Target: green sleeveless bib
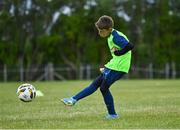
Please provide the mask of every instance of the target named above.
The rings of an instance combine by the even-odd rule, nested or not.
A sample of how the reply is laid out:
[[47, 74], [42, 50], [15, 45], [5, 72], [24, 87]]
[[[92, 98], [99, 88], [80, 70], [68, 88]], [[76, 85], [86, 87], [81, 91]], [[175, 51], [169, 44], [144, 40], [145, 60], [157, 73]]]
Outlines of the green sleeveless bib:
[[[120, 56], [113, 55], [115, 54], [111, 51], [113, 48], [117, 48], [119, 50], [123, 49], [121, 48], [114, 43], [113, 40], [113, 35], [111, 34], [108, 38], [108, 44], [112, 57], [112, 58], [106, 65], [105, 63], [105, 67], [116, 71], [120, 71], [123, 72], [128, 73], [130, 67], [131, 59], [131, 51], [129, 51], [125, 54]], [[129, 41], [127, 37], [122, 33], [116, 30], [120, 36], [122, 36], [128, 41]]]

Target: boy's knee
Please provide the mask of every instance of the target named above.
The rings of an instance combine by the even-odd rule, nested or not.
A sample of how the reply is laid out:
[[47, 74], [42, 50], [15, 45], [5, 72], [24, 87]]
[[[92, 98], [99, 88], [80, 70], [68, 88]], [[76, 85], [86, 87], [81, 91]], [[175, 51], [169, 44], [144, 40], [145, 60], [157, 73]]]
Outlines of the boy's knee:
[[109, 86], [107, 82], [105, 81], [104, 80], [100, 87], [100, 90], [102, 94], [104, 94], [108, 92], [109, 88]]
[[100, 90], [102, 94], [104, 94], [108, 92], [108, 89], [103, 87], [101, 88], [100, 86]]
[[101, 75], [103, 74], [100, 75], [94, 80], [92, 84], [95, 86], [99, 87], [101, 85], [103, 76]]

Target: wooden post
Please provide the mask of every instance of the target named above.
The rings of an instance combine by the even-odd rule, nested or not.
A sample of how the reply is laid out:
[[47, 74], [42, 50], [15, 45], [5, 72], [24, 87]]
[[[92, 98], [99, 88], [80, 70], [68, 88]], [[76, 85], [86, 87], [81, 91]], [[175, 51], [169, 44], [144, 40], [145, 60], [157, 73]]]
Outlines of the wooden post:
[[176, 66], [174, 62], [171, 63], [172, 71], [172, 78], [175, 79], [176, 77]]
[[23, 64], [20, 64], [20, 81], [22, 82], [24, 79], [24, 71]]
[[80, 65], [79, 70], [79, 79], [82, 80], [83, 79], [83, 75], [84, 67], [83, 65]]
[[153, 79], [153, 64], [151, 62], [149, 65], [149, 78], [152, 79]]
[[48, 79], [48, 65], [46, 65], [44, 69], [44, 77], [47, 82]]
[[54, 71], [53, 64], [52, 63], [48, 63], [48, 70], [49, 80], [54, 80]]
[[4, 66], [3, 72], [4, 82], [7, 82], [7, 67], [5, 63]]
[[170, 68], [169, 63], [166, 63], [165, 68], [165, 75], [166, 79], [169, 79], [169, 72]]
[[86, 67], [86, 79], [89, 80], [91, 76], [91, 67], [92, 66], [88, 65]]

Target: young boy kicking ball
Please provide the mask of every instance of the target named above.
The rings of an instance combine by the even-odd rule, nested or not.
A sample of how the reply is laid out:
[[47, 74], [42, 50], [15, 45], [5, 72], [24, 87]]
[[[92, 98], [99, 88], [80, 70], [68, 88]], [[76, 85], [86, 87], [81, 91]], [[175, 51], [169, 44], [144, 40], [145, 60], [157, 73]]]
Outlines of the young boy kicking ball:
[[100, 68], [101, 74], [87, 87], [86, 88], [75, 95], [69, 98], [65, 98], [60, 100], [66, 105], [70, 106], [74, 105], [80, 100], [90, 95], [96, 91], [99, 87], [101, 92], [108, 111], [108, 115], [105, 117], [108, 119], [114, 119], [119, 117], [115, 110], [114, 105], [113, 97], [109, 89], [112, 84], [116, 81], [123, 77], [124, 74], [128, 73], [130, 67], [131, 57], [131, 50], [133, 49], [133, 45], [129, 42], [128, 38], [122, 33], [114, 29], [114, 24], [113, 20], [110, 16], [104, 15], [102, 15], [95, 24], [100, 36], [107, 39], [108, 46], [112, 56], [112, 58], [107, 64], [106, 63], [104, 68]]

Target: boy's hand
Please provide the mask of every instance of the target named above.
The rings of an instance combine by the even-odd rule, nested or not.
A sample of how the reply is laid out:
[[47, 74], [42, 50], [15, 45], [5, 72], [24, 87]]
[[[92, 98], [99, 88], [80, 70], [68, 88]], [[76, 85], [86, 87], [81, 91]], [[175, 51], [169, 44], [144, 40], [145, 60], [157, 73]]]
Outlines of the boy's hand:
[[99, 69], [101, 73], [104, 71], [104, 68], [101, 68]]
[[113, 52], [118, 51], [118, 48], [115, 48], [115, 47], [111, 49], [111, 52], [115, 53]]

